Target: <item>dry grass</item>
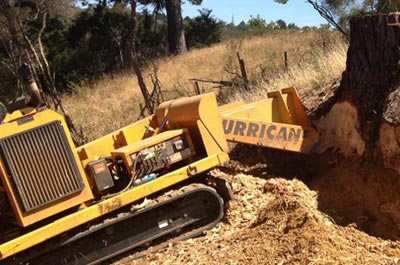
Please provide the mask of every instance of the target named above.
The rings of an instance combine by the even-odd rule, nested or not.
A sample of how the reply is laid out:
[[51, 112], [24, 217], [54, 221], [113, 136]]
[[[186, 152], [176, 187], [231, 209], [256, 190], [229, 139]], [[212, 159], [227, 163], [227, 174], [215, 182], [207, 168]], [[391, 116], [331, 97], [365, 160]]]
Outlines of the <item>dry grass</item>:
[[[163, 90], [167, 92], [167, 98], [193, 94], [193, 84], [188, 80], [192, 78], [219, 80], [230, 80], [234, 76], [228, 72], [238, 72], [236, 54], [237, 50], [245, 60], [250, 79], [257, 83], [257, 89], [251, 97], [262, 97], [265, 88], [279, 88], [291, 85], [299, 87], [306, 87], [310, 89], [339, 75], [344, 67], [346, 48], [334, 34], [312, 32], [298, 33], [281, 33], [265, 36], [226, 42], [208, 48], [194, 50], [182, 56], [159, 59], [156, 63], [159, 70], [159, 77]], [[62, 97], [67, 110], [77, 125], [81, 126], [86, 136], [91, 140], [130, 123], [138, 118], [138, 105], [142, 101], [135, 75], [127, 72], [112, 76], [105, 76], [93, 84], [84, 84], [76, 88], [76, 93]], [[290, 72], [284, 73], [283, 69], [283, 52], [288, 51], [289, 56]], [[324, 41], [331, 47], [329, 52], [322, 53], [322, 45]], [[213, 89], [211, 85], [204, 85], [203, 89], [207, 91]], [[151, 71], [147, 70], [145, 74], [147, 78]], [[249, 95], [245, 96], [238, 96], [249, 99]]]
[[288, 70], [277, 74], [269, 80], [259, 79], [256, 88], [250, 92], [245, 93], [241, 92], [236, 93], [233, 97], [235, 100], [254, 101], [267, 97], [267, 92], [288, 87], [296, 87], [302, 97], [312, 94], [314, 91], [318, 92], [318, 88], [328, 86], [340, 77], [345, 68], [346, 60], [347, 46], [343, 43], [339, 42], [332, 48], [326, 52], [319, 50], [314, 51], [311, 59], [301, 64], [295, 65]]

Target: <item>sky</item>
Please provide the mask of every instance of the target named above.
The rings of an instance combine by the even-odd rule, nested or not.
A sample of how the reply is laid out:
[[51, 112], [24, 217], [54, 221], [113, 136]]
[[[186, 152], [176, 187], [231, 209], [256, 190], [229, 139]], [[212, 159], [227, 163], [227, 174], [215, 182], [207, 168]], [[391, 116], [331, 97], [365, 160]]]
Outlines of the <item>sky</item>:
[[234, 19], [235, 25], [243, 21], [247, 21], [250, 17], [259, 15], [267, 21], [275, 21], [279, 19], [282, 19], [288, 23], [294, 23], [299, 26], [318, 26], [327, 23], [312, 7], [303, 0], [292, 0], [285, 5], [276, 3], [272, 0], [203, 0], [202, 6], [194, 6], [186, 2], [183, 7], [183, 16], [187, 16], [192, 17], [198, 15], [198, 10], [202, 8], [212, 9], [214, 16], [226, 22], [230, 22]]

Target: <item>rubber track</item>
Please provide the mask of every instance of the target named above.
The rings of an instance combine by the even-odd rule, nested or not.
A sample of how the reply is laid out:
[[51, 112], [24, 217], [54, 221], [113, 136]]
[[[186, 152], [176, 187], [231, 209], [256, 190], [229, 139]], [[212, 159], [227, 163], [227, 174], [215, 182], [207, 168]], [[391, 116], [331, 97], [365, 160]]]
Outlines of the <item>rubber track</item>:
[[[21, 255], [25, 261], [18, 260], [9, 261], [5, 264], [28, 264], [32, 265], [39, 264], [70, 265], [93, 264], [97, 264], [135, 248], [142, 247], [151, 244], [152, 241], [160, 241], [160, 238], [170, 238], [175, 235], [174, 241], [182, 240], [197, 236], [210, 229], [216, 225], [223, 217], [223, 200], [214, 189], [202, 184], [191, 184], [179, 190], [170, 191], [160, 196], [153, 200], [147, 200], [141, 205], [133, 205], [131, 211], [121, 213], [111, 218], [105, 219], [100, 223], [95, 224], [84, 230], [56, 243], [50, 242], [45, 246], [41, 246], [37, 249], [32, 249]], [[116, 228], [125, 222], [134, 222], [140, 218], [145, 218], [146, 214], [152, 216], [155, 212], [172, 207], [177, 207], [182, 210], [187, 209], [182, 206], [187, 199], [191, 205], [201, 205], [198, 202], [194, 203], [189, 200], [197, 200], [195, 196], [201, 196], [201, 192], [206, 192], [210, 199], [215, 200], [219, 204], [214, 206], [218, 212], [213, 216], [213, 220], [209, 220], [203, 224], [204, 219], [189, 219], [185, 214], [180, 217], [183, 221], [187, 217], [188, 221], [174, 222], [171, 228], [161, 229], [157, 234], [153, 234], [149, 237], [140, 238], [140, 240], [134, 240], [135, 235], [122, 240], [127, 242], [132, 241], [130, 244], [121, 244], [121, 242], [117, 242], [98, 250], [89, 253], [90, 258], [85, 255], [77, 255], [83, 246], [89, 242], [91, 236], [96, 238], [96, 233], [105, 233], [111, 229]], [[29, 258], [29, 262], [25, 262], [27, 257], [31, 257], [31, 255], [37, 255], [40, 253], [40, 257]], [[194, 207], [189, 206], [192, 214], [197, 213]], [[118, 248], [109, 253], [105, 250], [114, 248]], [[53, 248], [51, 252], [49, 252], [49, 246]], [[46, 250], [46, 254], [43, 254], [42, 250]], [[57, 250], [53, 247], [57, 245]], [[200, 206], [197, 209], [201, 211]]]

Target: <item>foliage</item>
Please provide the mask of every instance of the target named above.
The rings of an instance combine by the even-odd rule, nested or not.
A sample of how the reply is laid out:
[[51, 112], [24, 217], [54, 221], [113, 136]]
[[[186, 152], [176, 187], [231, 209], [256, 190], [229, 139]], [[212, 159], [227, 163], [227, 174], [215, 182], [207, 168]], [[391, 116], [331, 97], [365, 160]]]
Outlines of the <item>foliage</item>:
[[[400, 10], [400, 1], [396, 0], [306, 0], [321, 16], [327, 20], [327, 22], [343, 33], [343, 34], [348, 35], [348, 25], [349, 19], [353, 16], [375, 13], [382, 13], [395, 12]], [[274, 0], [274, 1], [282, 4], [286, 4], [289, 0]]]
[[185, 18], [186, 26], [186, 39], [189, 47], [192, 48], [197, 47], [208, 46], [214, 43], [217, 43], [221, 41], [221, 30], [223, 23], [219, 21], [213, 16], [211, 14], [212, 10], [207, 9], [199, 10], [200, 15], [196, 17], [192, 18]]
[[82, 12], [68, 31], [67, 35], [69, 42], [67, 44], [73, 52], [69, 62], [67, 63], [69, 72], [80, 73], [86, 77], [95, 76], [107, 71], [121, 69], [124, 65], [123, 49], [124, 41], [127, 38], [129, 26], [129, 14], [125, 13], [118, 13], [102, 6], [98, 6], [93, 10]]
[[[52, 68], [47, 59], [47, 48], [44, 42], [44, 35], [49, 32], [47, 26], [52, 17], [56, 16], [61, 19], [72, 15], [73, 0], [56, 0], [52, 1], [38, 0], [5, 0], [0, 2], [0, 18], [1, 24], [0, 39], [1, 43], [0, 50], [2, 69], [2, 73], [0, 81], [0, 94], [10, 98], [23, 94], [22, 87], [27, 84], [26, 80], [22, 83], [22, 79], [35, 80], [37, 84], [53, 102], [56, 107], [58, 104], [54, 93], [55, 89], [55, 82]], [[25, 75], [25, 78], [21, 78], [20, 71], [22, 65], [26, 65], [29, 68]]]
[[[68, 91], [77, 84], [85, 80], [92, 81], [107, 73], [113, 74], [125, 70], [130, 66], [127, 62], [126, 48], [129, 42], [129, 31], [132, 24], [130, 6], [131, 1], [125, 0], [100, 0], [84, 6], [73, 6], [73, 0], [55, 0], [46, 2], [49, 6], [45, 29], [42, 38], [44, 51], [51, 69], [51, 73], [54, 77], [55, 86], [60, 93]], [[248, 22], [242, 22], [238, 25], [224, 23], [215, 18], [210, 10], [202, 9], [197, 17], [191, 18], [186, 18], [184, 22], [187, 42], [190, 48], [207, 46], [225, 39], [240, 38], [244, 36], [262, 35], [277, 31], [294, 30], [300, 30], [295, 24], [279, 20], [275, 22], [268, 22], [260, 16], [252, 17]], [[138, 19], [137, 35], [135, 41], [138, 55], [147, 60], [153, 60], [168, 54], [167, 19], [163, 11], [165, 7], [165, 0], [139, 0], [143, 7], [137, 15]], [[23, 58], [13, 61], [8, 48], [3, 43], [9, 43], [12, 37], [6, 29], [0, 27], [0, 38], [3, 45], [0, 45], [0, 99], [12, 99], [21, 94], [22, 89], [18, 76], [18, 65], [23, 62]], [[23, 24], [23, 29], [29, 38], [36, 39], [42, 28], [41, 20], [27, 20]], [[0, 12], [0, 23], [5, 19]], [[201, 2], [192, 0], [191, 4], [198, 4]]]
[[287, 29], [288, 26], [284, 20], [280, 19], [276, 21], [276, 23], [279, 28], [283, 30]]
[[[291, 31], [302, 30], [294, 23], [288, 23], [281, 19], [274, 21], [269, 22], [260, 16], [258, 15], [256, 16], [252, 16], [247, 22], [243, 21], [236, 26], [233, 24], [225, 24], [222, 29], [223, 39], [231, 39], [244, 37], [256, 35], [262, 35], [271, 33], [275, 32], [286, 31], [286, 30]], [[318, 28], [316, 27], [312, 29], [318, 30]]]

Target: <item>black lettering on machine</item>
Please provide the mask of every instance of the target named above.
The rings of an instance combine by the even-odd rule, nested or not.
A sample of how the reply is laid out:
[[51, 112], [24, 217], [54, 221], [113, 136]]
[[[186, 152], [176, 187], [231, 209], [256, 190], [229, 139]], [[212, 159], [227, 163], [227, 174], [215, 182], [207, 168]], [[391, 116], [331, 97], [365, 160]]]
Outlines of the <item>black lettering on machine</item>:
[[267, 137], [271, 141], [298, 142], [301, 138], [303, 134], [303, 130], [300, 128], [280, 127], [274, 124], [260, 124], [258, 123], [235, 120], [224, 119], [223, 122], [224, 131], [226, 135], [241, 136], [251, 137], [258, 138], [262, 138]]

